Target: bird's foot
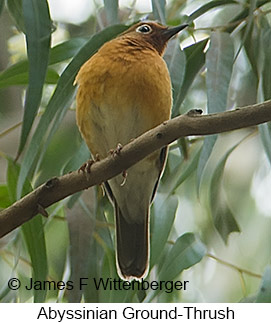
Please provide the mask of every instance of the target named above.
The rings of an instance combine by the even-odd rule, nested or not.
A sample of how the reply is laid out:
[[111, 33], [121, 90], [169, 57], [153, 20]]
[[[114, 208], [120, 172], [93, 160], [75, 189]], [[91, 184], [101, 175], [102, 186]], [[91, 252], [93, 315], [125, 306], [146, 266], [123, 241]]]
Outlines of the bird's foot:
[[96, 153], [94, 161], [96, 162], [100, 161], [100, 157], [98, 153], [97, 155]]
[[93, 159], [90, 159], [86, 162], [82, 164], [82, 165], [78, 170], [78, 172], [82, 171], [84, 173], [88, 173], [88, 175], [91, 171], [91, 167], [95, 162], [100, 161], [100, 158], [98, 154], [97, 155], [96, 153], [94, 161]]
[[80, 171], [84, 173], [90, 173], [91, 166], [95, 163], [95, 161], [91, 159], [87, 161], [88, 162], [83, 163], [81, 167], [78, 170], [79, 173]]
[[120, 186], [124, 186], [125, 185], [128, 174], [126, 170], [125, 169], [122, 173], [123, 179], [122, 184], [121, 182]]
[[114, 157], [118, 156], [119, 154], [120, 156], [120, 153], [123, 147], [120, 143], [118, 143], [116, 148], [115, 149], [111, 149], [110, 152], [110, 154]]

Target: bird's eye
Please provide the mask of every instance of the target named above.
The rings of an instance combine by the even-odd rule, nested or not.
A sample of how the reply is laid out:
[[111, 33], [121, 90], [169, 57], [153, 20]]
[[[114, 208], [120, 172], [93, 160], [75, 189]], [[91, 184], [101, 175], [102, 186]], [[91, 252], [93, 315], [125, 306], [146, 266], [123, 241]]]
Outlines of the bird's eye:
[[139, 26], [136, 30], [136, 32], [147, 34], [151, 33], [152, 30], [150, 26], [146, 24]]

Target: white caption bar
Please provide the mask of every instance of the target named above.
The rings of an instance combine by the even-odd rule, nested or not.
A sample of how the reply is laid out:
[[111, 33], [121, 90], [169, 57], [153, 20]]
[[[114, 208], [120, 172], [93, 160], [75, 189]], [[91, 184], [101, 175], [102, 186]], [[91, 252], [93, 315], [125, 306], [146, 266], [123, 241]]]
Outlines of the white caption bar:
[[219, 322], [223, 321], [252, 323], [259, 322], [271, 322], [271, 317], [270, 304], [245, 304], [213, 303], [199, 303], [201, 304], [190, 303], [186, 304], [182, 303], [167, 304], [163, 303], [147, 304], [116, 304], [112, 303], [104, 304], [57, 304], [53, 303], [39, 304], [30, 304], [0, 304], [1, 321], [6, 322], [60, 322], [83, 321], [106, 322], [107, 320], [119, 322], [130, 322], [134, 320], [138, 322], [174, 322]]

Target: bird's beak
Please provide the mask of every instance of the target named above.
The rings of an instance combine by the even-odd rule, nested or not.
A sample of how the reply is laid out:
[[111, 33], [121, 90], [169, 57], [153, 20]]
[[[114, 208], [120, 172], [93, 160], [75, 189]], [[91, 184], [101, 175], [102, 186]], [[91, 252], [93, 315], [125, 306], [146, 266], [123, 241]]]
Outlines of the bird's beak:
[[188, 26], [188, 24], [183, 24], [175, 27], [169, 28], [168, 28], [163, 31], [163, 36], [164, 36], [166, 40], [168, 40], [178, 33], [179, 32]]

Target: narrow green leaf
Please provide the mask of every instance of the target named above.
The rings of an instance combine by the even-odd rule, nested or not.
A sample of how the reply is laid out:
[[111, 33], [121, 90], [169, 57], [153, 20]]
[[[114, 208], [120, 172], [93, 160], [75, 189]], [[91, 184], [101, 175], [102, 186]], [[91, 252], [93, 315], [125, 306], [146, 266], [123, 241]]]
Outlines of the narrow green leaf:
[[47, 71], [45, 81], [45, 83], [50, 84], [55, 84], [57, 83], [59, 79], [59, 75], [54, 69], [48, 68]]
[[244, 34], [241, 38], [245, 39], [244, 44], [244, 48], [245, 50], [255, 76], [258, 77], [259, 75], [259, 70], [258, 72], [259, 67], [259, 63], [262, 64], [262, 62], [259, 62], [258, 58], [261, 50], [260, 43], [260, 33], [261, 29], [259, 28], [258, 24], [252, 24], [246, 38], [244, 38], [245, 36]]
[[[33, 280], [45, 281], [47, 278], [47, 274], [48, 270], [46, 248], [45, 241], [42, 218], [39, 214], [29, 221], [23, 224], [22, 229], [23, 235], [26, 242], [31, 261], [33, 273]], [[14, 203], [16, 200], [16, 189], [19, 172], [19, 165], [15, 163], [10, 159], [8, 159], [7, 181], [10, 199]], [[46, 290], [34, 290], [34, 302], [44, 302], [46, 297]], [[26, 181], [23, 190], [23, 195], [25, 195], [31, 191], [32, 191], [32, 187], [28, 181]]]
[[[182, 183], [197, 169], [198, 164], [201, 151], [201, 148], [198, 148], [190, 157], [189, 159], [184, 161], [182, 165], [177, 166], [175, 170], [172, 173], [169, 179], [167, 179], [173, 183], [175, 183], [174, 184], [173, 188], [169, 191], [171, 191], [171, 193], [175, 192]], [[174, 182], [174, 178], [178, 180]]]
[[66, 207], [70, 209], [73, 208], [73, 207], [82, 194], [84, 192], [78, 192], [74, 194], [69, 197], [67, 202]]
[[44, 114], [43, 114], [23, 159], [17, 189], [17, 196], [20, 197], [22, 186], [31, 168], [39, 150], [40, 144], [46, 133], [51, 122], [57, 115], [63, 118], [68, 107], [72, 99], [76, 89], [73, 85], [75, 77], [81, 65], [97, 51], [100, 46], [107, 41], [113, 38], [128, 28], [127, 26], [119, 25], [115, 26], [109, 27], [99, 33], [95, 34], [80, 50], [63, 72], [59, 80], [55, 91], [48, 104]]
[[166, 24], [166, 13], [165, 9], [166, 1], [164, 0], [152, 0], [152, 10], [154, 17], [155, 20], [157, 20], [163, 24]]
[[[91, 247], [91, 251], [89, 257], [89, 266], [88, 277], [94, 278], [98, 281], [102, 277], [106, 279], [109, 277], [112, 278], [117, 278], [115, 259], [113, 244], [109, 228], [109, 226], [104, 225], [100, 227], [97, 223], [95, 233], [95, 237], [96, 236]], [[90, 288], [86, 288], [84, 291], [84, 297], [86, 302], [111, 302], [111, 292], [115, 292], [109, 290], [104, 292], [96, 289], [92, 279]], [[97, 209], [97, 220], [100, 223], [106, 224], [106, 220], [104, 214], [106, 207], [104, 206], [102, 201], [106, 201], [106, 203], [109, 203], [107, 198], [103, 198], [95, 200], [98, 202]]]
[[267, 20], [268, 19], [264, 19], [264, 23], [260, 24], [265, 26], [261, 28], [261, 50], [263, 54], [263, 59], [261, 75], [261, 81], [264, 99], [264, 100], [268, 100], [271, 99], [271, 65], [270, 67], [271, 47], [270, 45], [271, 41], [271, 29], [270, 25]]
[[[67, 211], [67, 218], [69, 230], [70, 242], [70, 253], [71, 271], [70, 280], [74, 282], [80, 282], [81, 277], [87, 277], [88, 275], [89, 258], [91, 255], [91, 246], [93, 238], [93, 234], [95, 227], [95, 221], [96, 205], [93, 205], [93, 209], [89, 209], [87, 214], [78, 202], [72, 209]], [[79, 284], [75, 284], [74, 289], [68, 293], [69, 302], [80, 302], [82, 295], [83, 291]], [[91, 201], [95, 204], [96, 198], [94, 195], [95, 189], [92, 189], [89, 193]]]
[[151, 216], [151, 236], [150, 251], [151, 249], [150, 257], [151, 255], [150, 262], [150, 269], [155, 264], [159, 262], [159, 257], [162, 253], [169, 236], [172, 226], [174, 222], [177, 208], [178, 204], [178, 200], [176, 196], [171, 196], [165, 199], [164, 194], [157, 194], [152, 210], [153, 210], [153, 214]]
[[0, 73], [0, 79], [1, 85], [2, 83], [4, 87], [5, 82], [10, 82], [9, 80], [14, 78], [16, 77], [20, 77], [21, 73], [23, 75], [28, 74], [28, 69], [29, 67], [28, 62], [27, 60], [23, 60], [23, 61], [16, 63], [12, 65], [5, 70]]
[[234, 149], [239, 145], [241, 141], [228, 150], [221, 160], [218, 163], [213, 173], [211, 178], [210, 191], [210, 201], [211, 213], [213, 218], [214, 224], [217, 230], [226, 244], [229, 234], [232, 232], [240, 232], [239, 227], [234, 217], [225, 200], [222, 195], [222, 179], [226, 162], [228, 158]]
[[195, 144], [189, 153], [189, 158], [184, 158], [183, 156], [175, 155], [174, 153], [170, 153], [168, 159], [166, 170], [159, 187], [159, 192], [167, 195], [168, 197], [176, 193], [176, 191], [181, 184], [190, 176], [191, 176], [196, 169], [198, 164], [199, 157], [201, 149], [201, 146]]
[[[3, 87], [7, 86], [20, 84], [24, 84], [28, 83], [28, 73], [29, 65], [28, 60], [23, 60], [19, 62], [12, 65], [5, 70], [0, 73], [0, 86]], [[52, 48], [50, 51], [49, 65], [52, 65], [61, 62], [70, 58], [74, 56], [78, 51], [80, 47], [86, 43], [86, 38], [75, 38], [64, 42]], [[48, 69], [45, 81], [46, 83], [53, 84], [58, 80], [58, 74], [52, 69]]]
[[199, 194], [199, 190], [201, 182], [205, 167], [208, 161], [213, 150], [213, 148], [217, 139], [217, 135], [209, 135], [211, 136], [206, 136], [204, 139], [204, 141], [200, 155], [197, 170], [197, 191]]
[[228, 33], [220, 32], [213, 32], [211, 35], [210, 46], [207, 52], [206, 57], [206, 66], [207, 70], [206, 77], [207, 94], [208, 104], [208, 113], [222, 112], [226, 110], [229, 85], [231, 79], [233, 63], [234, 63], [234, 51], [232, 39]]
[[169, 71], [172, 84], [173, 98], [173, 102], [176, 100], [179, 93], [184, 79], [186, 62], [186, 57], [183, 51], [181, 51], [180, 46], [178, 39], [173, 39], [169, 44], [165, 53], [164, 58], [167, 64]]
[[[41, 215], [37, 215], [32, 219], [28, 222], [24, 223], [22, 227], [23, 235], [27, 245], [28, 250], [30, 255], [33, 272], [33, 280], [42, 282], [47, 280], [48, 269], [46, 248], [43, 223]], [[46, 289], [44, 290], [34, 290], [34, 303], [40, 303], [45, 302], [47, 291]]]
[[118, 24], [119, 23], [118, 12], [119, 7], [118, 0], [104, 0], [104, 8], [105, 8], [108, 25]]
[[[250, 6], [246, 5], [242, 11], [230, 21], [229, 22], [228, 26], [226, 29], [226, 30], [228, 33], [232, 33], [235, 28], [239, 28], [241, 22], [245, 21], [249, 15], [250, 11]], [[271, 0], [257, 0], [257, 8], [259, 8], [269, 2]], [[233, 24], [236, 22], [237, 22], [237, 24]]]
[[262, 143], [266, 154], [271, 165], [271, 123], [269, 122], [270, 123], [265, 123], [261, 125], [258, 126], [261, 138]]
[[176, 140], [178, 141], [176, 142], [178, 146], [180, 152], [184, 159], [188, 159], [189, 157], [189, 147], [188, 140], [190, 139], [183, 137], [180, 138]]
[[89, 265], [88, 277], [92, 277], [91, 281], [88, 281], [89, 284], [88, 287], [83, 290], [85, 302], [90, 303], [96, 303], [100, 302], [100, 300], [99, 296], [101, 292], [100, 291], [96, 289], [94, 282], [94, 278], [98, 280], [101, 276], [101, 269], [100, 271], [101, 264], [104, 258], [104, 251], [97, 241], [93, 239], [90, 251], [90, 254], [88, 255]]
[[0, 0], [0, 16], [2, 12], [4, 6], [5, 0]]
[[18, 177], [17, 172], [19, 171], [19, 167], [9, 158], [8, 159], [7, 178], [7, 187], [10, 201], [13, 203], [16, 201], [16, 191], [17, 175]]
[[[8, 156], [7, 160], [8, 164], [7, 173], [7, 187], [11, 203], [14, 203], [16, 200], [16, 190], [19, 172], [20, 172], [20, 166], [10, 158]], [[25, 195], [31, 191], [32, 191], [32, 188], [30, 183], [27, 179], [23, 188], [23, 195]]]
[[[218, 205], [218, 201], [214, 202], [212, 198], [213, 204], [213, 209], [212, 215], [214, 218], [214, 224], [216, 228], [223, 240], [225, 244], [226, 244], [228, 240], [228, 236], [233, 232], [240, 232], [240, 230], [239, 226], [234, 217], [234, 215], [231, 211], [226, 202], [222, 205]], [[220, 204], [222, 204], [223, 203], [220, 198], [219, 200]]]
[[191, 267], [200, 261], [206, 253], [206, 249], [202, 242], [198, 239], [197, 239], [193, 233], [185, 233], [177, 239], [175, 243], [169, 252], [165, 260], [165, 262], [161, 269], [159, 273], [159, 280], [171, 280], [175, 279], [177, 275], [179, 275], [182, 271]]
[[248, 16], [246, 20], [246, 24], [242, 39], [236, 54], [235, 55], [235, 59], [234, 59], [235, 61], [241, 51], [249, 35], [255, 18], [254, 17], [254, 12], [256, 8], [257, 4], [257, 0], [250, 0], [250, 3]]
[[34, 1], [36, 0], [23, 0], [22, 4], [25, 28], [26, 28], [26, 33], [27, 51], [29, 62], [29, 85], [26, 93], [23, 122], [18, 153], [18, 155], [21, 153], [25, 145], [28, 135], [30, 131], [41, 101], [43, 87], [45, 79], [48, 64], [50, 43], [51, 39], [51, 22], [49, 12], [48, 4], [46, 0]]
[[262, 280], [261, 285], [256, 298], [256, 303], [271, 303], [271, 265], [268, 265], [265, 269]]
[[[227, 104], [228, 91], [232, 73], [232, 69], [234, 61], [234, 52], [233, 43], [228, 33], [218, 32], [211, 33], [210, 46], [206, 55], [206, 66], [207, 70], [206, 77], [207, 95], [208, 103], [207, 105], [209, 113], [222, 112], [226, 110]], [[205, 138], [203, 147], [197, 172], [197, 187], [199, 188], [205, 166], [210, 156], [216, 141], [218, 135], [213, 135]]]
[[193, 21], [197, 18], [214, 8], [221, 6], [236, 4], [239, 5], [241, 4], [236, 1], [232, 0], [217, 0], [215, 1], [211, 1], [206, 4], [205, 4], [191, 14], [188, 18], [187, 23], [191, 23]]
[[173, 105], [172, 113], [172, 117], [176, 117], [179, 113], [179, 109], [190, 87], [196, 76], [204, 64], [205, 62], [205, 56], [204, 49], [209, 39], [206, 39], [187, 47], [183, 50], [186, 56], [186, 67], [183, 82], [178, 94], [176, 94], [176, 99]]
[[25, 27], [23, 15], [22, 4], [22, 0], [6, 0], [7, 8], [10, 15], [13, 19], [18, 30], [24, 32], [25, 34]]
[[270, 60], [271, 50], [269, 45], [271, 40], [270, 24], [265, 16], [262, 16], [257, 23], [253, 24], [250, 29], [244, 45], [245, 50], [258, 84], [257, 93], [258, 95], [256, 100], [261, 101], [267, 100], [271, 98], [271, 70], [269, 62]]
[[73, 38], [63, 42], [51, 48], [49, 58], [49, 65], [51, 65], [59, 63], [71, 58], [76, 55], [82, 46], [86, 44], [89, 39], [90, 38], [76, 37], [78, 38]]
[[71, 91], [70, 101], [69, 99], [63, 109], [61, 109], [57, 110], [54, 118], [47, 132], [47, 136], [44, 139], [44, 141], [39, 150], [39, 157], [35, 167], [34, 177], [39, 172], [41, 163], [52, 139], [55, 133], [59, 128], [61, 123], [65, 116], [68, 109], [72, 103], [73, 98], [72, 93], [73, 95], [73, 91]]
[[0, 185], [0, 209], [2, 209], [6, 208], [12, 204], [10, 198], [8, 189], [7, 185]]
[[[1, 75], [0, 76], [0, 88], [4, 88], [9, 86], [20, 85], [27, 85], [29, 82], [29, 76], [27, 72], [23, 73], [8, 77], [8, 78], [3, 77], [2, 79]], [[47, 72], [45, 80], [45, 83], [50, 84], [56, 84], [59, 78], [59, 77], [58, 73], [54, 70], [52, 69], [48, 69]]]

